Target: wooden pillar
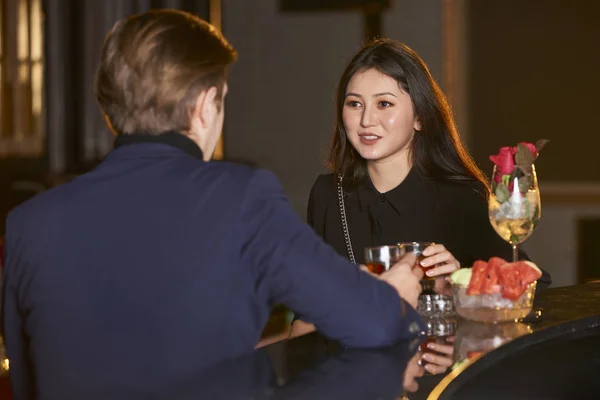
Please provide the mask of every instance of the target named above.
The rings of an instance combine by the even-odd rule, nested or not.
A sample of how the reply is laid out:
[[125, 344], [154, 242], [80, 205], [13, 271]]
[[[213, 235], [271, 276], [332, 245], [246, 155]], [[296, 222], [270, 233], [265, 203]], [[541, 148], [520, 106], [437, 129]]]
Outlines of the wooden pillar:
[[[220, 31], [222, 31], [222, 9], [221, 0], [210, 0], [209, 5], [209, 21], [214, 27]], [[213, 154], [213, 159], [218, 160], [222, 160], [224, 157], [224, 153], [223, 132], [222, 132]]]
[[469, 62], [468, 47], [468, 24], [466, 0], [444, 0], [443, 5], [443, 69], [442, 86], [451, 104], [457, 125], [463, 141], [470, 146], [469, 135], [468, 78], [467, 68]]
[[8, 9], [4, 4], [3, 0], [0, 0], [0, 142], [3, 146], [0, 146], [0, 157], [9, 152], [6, 148], [9, 137], [12, 124], [11, 120], [13, 113], [11, 109], [12, 101], [11, 96], [9, 70], [9, 57], [7, 53], [7, 44], [8, 27], [5, 22], [13, 17], [8, 15]]
[[16, 111], [21, 100], [20, 91], [18, 60], [18, 46], [15, 46], [18, 40], [19, 3], [15, 1], [4, 2], [4, 28], [5, 42], [12, 44], [6, 46], [4, 56], [6, 72], [4, 76], [8, 91], [6, 98], [9, 109], [11, 111], [10, 122], [7, 127], [8, 129], [8, 134], [11, 138], [10, 144], [14, 145], [13, 141], [16, 139], [22, 139], [24, 135], [23, 127]]
[[363, 35], [366, 40], [381, 36], [382, 36], [383, 32], [383, 13], [389, 4], [380, 2], [369, 2], [364, 6], [362, 10], [363, 18]]

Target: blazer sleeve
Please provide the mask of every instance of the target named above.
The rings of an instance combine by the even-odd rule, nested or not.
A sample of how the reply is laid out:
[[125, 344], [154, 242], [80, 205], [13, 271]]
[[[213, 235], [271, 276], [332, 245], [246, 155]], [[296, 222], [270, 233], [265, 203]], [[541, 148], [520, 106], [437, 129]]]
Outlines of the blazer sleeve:
[[[462, 265], [466, 267], [471, 266], [475, 260], [486, 260], [493, 256], [497, 256], [509, 261], [512, 260], [512, 249], [511, 245], [501, 239], [492, 226], [489, 220], [487, 199], [483, 185], [474, 186], [466, 197], [464, 203], [465, 207], [463, 214], [466, 218], [463, 230], [466, 234], [467, 241], [463, 246], [469, 249], [468, 253], [468, 257]], [[538, 281], [536, 289], [538, 291], [547, 287], [551, 284], [551, 277], [549, 273], [542, 269], [542, 276]], [[531, 260], [526, 252], [519, 248], [519, 259], [526, 260]]]
[[25, 333], [24, 316], [19, 304], [17, 276], [19, 259], [17, 250], [16, 230], [14, 219], [8, 215], [4, 254], [5, 264], [3, 275], [2, 328], [2, 332], [7, 354], [10, 364], [10, 378], [14, 399], [34, 399], [33, 380], [33, 368], [30, 361], [28, 345], [28, 339]]
[[[315, 231], [319, 236], [323, 238], [325, 233], [325, 224], [326, 218], [328, 185], [331, 181], [329, 180], [327, 175], [319, 175], [317, 178], [311, 189], [309, 196], [307, 208], [307, 222]], [[292, 324], [297, 320], [303, 320], [306, 318], [298, 312], [294, 310], [294, 316], [292, 320]]]
[[266, 296], [271, 304], [282, 303], [301, 314], [307, 322], [314, 323], [321, 332], [347, 346], [356, 347], [375, 347], [387, 345], [416, 336], [422, 329], [422, 323], [416, 311], [400, 298], [394, 288], [362, 271], [339, 255], [299, 218], [290, 205], [274, 175], [265, 171], [258, 171], [250, 181], [242, 209], [242, 222], [245, 227], [243, 253], [243, 260], [252, 269], [259, 297]]

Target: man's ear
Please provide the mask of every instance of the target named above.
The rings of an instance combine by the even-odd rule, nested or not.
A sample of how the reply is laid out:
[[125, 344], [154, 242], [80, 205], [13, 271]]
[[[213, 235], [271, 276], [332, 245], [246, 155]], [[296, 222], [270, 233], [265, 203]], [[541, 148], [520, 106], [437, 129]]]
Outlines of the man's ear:
[[107, 114], [103, 112], [102, 114], [106, 124], [109, 129], [114, 136], [118, 136], [119, 133], [117, 132], [112, 123], [110, 119]]
[[196, 117], [202, 128], [206, 128], [211, 127], [217, 117], [219, 112], [217, 100], [217, 88], [213, 86], [206, 90], [201, 92], [197, 98], [195, 104], [192, 114], [192, 117]]

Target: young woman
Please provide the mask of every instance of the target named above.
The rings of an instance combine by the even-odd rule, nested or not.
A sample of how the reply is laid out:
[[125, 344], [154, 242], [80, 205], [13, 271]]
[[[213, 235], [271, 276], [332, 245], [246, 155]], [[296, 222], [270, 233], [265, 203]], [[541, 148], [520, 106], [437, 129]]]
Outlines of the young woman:
[[[366, 44], [352, 59], [340, 79], [337, 95], [336, 124], [327, 162], [332, 173], [318, 177], [310, 193], [308, 209], [308, 223], [341, 254], [358, 264], [364, 264], [364, 247], [417, 241], [437, 243], [424, 251], [423, 266], [437, 266], [427, 272], [430, 277], [438, 277], [436, 287], [440, 288], [444, 277], [462, 266], [470, 267], [475, 260], [498, 256], [510, 261], [512, 248], [495, 233], [488, 219], [487, 202], [488, 189], [486, 177], [476, 165], [461, 141], [447, 99], [418, 55], [405, 45], [389, 39], [377, 39]], [[315, 328], [297, 319], [292, 326], [292, 336]], [[545, 273], [538, 283], [538, 289], [550, 284], [550, 276]], [[528, 258], [522, 251], [521, 258]]]

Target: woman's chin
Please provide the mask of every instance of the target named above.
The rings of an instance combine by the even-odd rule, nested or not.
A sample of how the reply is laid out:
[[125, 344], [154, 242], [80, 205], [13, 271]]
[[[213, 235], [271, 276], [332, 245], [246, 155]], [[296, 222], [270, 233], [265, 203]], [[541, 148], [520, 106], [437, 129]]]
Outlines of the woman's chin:
[[380, 151], [368, 149], [360, 149], [359, 152], [360, 156], [364, 159], [368, 161], [375, 161], [380, 160], [382, 156]]
[[393, 151], [388, 149], [382, 148], [366, 148], [359, 148], [357, 150], [360, 156], [368, 162], [387, 162], [401, 160], [404, 158], [404, 152], [400, 150], [398, 151]]

